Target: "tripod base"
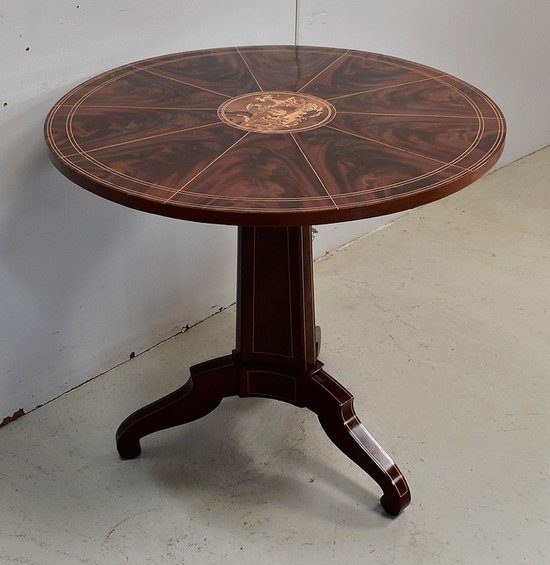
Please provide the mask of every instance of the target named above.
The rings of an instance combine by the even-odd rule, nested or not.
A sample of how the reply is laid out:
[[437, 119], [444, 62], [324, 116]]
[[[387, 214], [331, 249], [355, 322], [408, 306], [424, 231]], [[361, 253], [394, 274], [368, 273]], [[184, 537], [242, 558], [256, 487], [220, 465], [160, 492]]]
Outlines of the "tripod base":
[[306, 377], [293, 375], [276, 367], [242, 367], [230, 355], [196, 365], [190, 368], [191, 377], [181, 388], [137, 411], [126, 419], [118, 429], [116, 438], [119, 454], [126, 459], [135, 458], [141, 454], [140, 439], [149, 434], [201, 418], [216, 408], [225, 397], [231, 396], [272, 398], [310, 409], [318, 415], [321, 425], [334, 444], [375, 480], [384, 492], [380, 504], [389, 515], [396, 516], [410, 501], [410, 494], [406, 481], [397, 466], [361, 423], [353, 409], [353, 396], [339, 383], [323, 370], [320, 362], [314, 372]]
[[359, 421], [353, 407], [353, 396], [323, 369], [317, 358], [320, 347], [320, 330], [315, 326], [313, 284], [312, 227], [273, 228], [263, 227], [239, 227], [238, 283], [237, 288], [237, 347], [233, 354], [196, 365], [190, 368], [190, 378], [181, 388], [132, 414], [119, 427], [116, 438], [118, 450], [122, 458], [135, 458], [141, 453], [140, 439], [149, 434], [201, 418], [216, 408], [223, 398], [231, 396], [271, 398], [309, 409], [316, 413], [323, 428], [333, 443], [376, 481], [384, 493], [380, 502], [388, 514], [395, 516], [410, 502], [410, 492], [403, 476], [394, 462]]

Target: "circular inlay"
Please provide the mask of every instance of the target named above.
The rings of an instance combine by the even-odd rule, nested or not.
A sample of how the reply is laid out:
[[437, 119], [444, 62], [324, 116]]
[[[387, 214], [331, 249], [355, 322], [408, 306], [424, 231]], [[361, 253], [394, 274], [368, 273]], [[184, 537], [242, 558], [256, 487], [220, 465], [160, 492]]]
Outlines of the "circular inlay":
[[330, 122], [336, 114], [335, 108], [327, 101], [310, 95], [293, 92], [268, 91], [262, 92], [248, 93], [231, 99], [223, 103], [218, 109], [218, 116], [222, 121], [231, 126], [242, 130], [260, 133], [276, 134], [298, 132], [318, 128]]

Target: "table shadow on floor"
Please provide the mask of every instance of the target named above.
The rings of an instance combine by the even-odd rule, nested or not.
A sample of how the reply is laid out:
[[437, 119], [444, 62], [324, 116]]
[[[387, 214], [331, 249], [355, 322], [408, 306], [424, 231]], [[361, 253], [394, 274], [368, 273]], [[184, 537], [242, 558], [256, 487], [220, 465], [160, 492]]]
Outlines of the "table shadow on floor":
[[[144, 439], [142, 458], [150, 475], [183, 503], [199, 492], [218, 500], [222, 498], [229, 504], [244, 506], [275, 503], [289, 509], [321, 516], [328, 521], [341, 522], [342, 516], [363, 528], [370, 524], [380, 527], [380, 516], [385, 516], [379, 505], [376, 484], [365, 474], [365, 485], [361, 485], [330, 462], [340, 456], [348, 466], [347, 457], [337, 449], [324, 434], [315, 415], [291, 406], [264, 399], [226, 399], [215, 411], [202, 419], [168, 431], [164, 431]], [[328, 452], [330, 459], [324, 462], [315, 451]], [[335, 517], [335, 507], [340, 515]]]

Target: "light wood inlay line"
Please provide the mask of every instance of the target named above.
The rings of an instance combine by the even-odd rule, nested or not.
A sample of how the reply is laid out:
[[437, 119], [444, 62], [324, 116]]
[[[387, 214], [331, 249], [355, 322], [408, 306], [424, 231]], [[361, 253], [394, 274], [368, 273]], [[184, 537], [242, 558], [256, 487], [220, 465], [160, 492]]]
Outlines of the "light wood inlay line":
[[[226, 54], [230, 55], [234, 53], [235, 47], [228, 48], [216, 48], [203, 53], [195, 52], [183, 53], [178, 58], [171, 55], [167, 55], [156, 58], [139, 61], [132, 64], [135, 68], [142, 70], [164, 66], [168, 63], [169, 64], [185, 61]], [[335, 51], [339, 51], [338, 48], [332, 48], [314, 47], [310, 50], [323, 54], [331, 54]], [[247, 46], [241, 46], [240, 49], [245, 49], [247, 53], [262, 53], [265, 49], [263, 45], [256, 48], [251, 48]], [[283, 52], [287, 52], [289, 46], [278, 47], [277, 45], [269, 48], [274, 53]], [[94, 80], [98, 77], [94, 77], [90, 80]]]
[[[398, 200], [411, 194], [417, 194], [439, 188], [444, 186], [448, 183], [448, 179], [442, 179], [442, 180], [416, 189], [407, 191], [406, 195], [392, 194], [388, 196], [375, 195], [378, 202], [387, 202], [393, 200]], [[355, 197], [353, 196], [371, 193], [371, 194], [380, 192], [389, 187], [380, 186], [375, 188], [354, 192], [347, 194], [338, 195], [339, 204], [341, 209], [352, 208], [356, 206], [355, 202], [349, 203], [345, 203], [345, 199]], [[461, 171], [450, 178], [452, 180], [458, 179], [464, 176], [464, 172], [469, 172], [470, 168], [465, 171]], [[438, 171], [434, 171], [424, 176], [429, 176], [433, 173]], [[401, 183], [396, 183], [390, 187], [392, 187], [400, 184]]]
[[255, 75], [251, 69], [248, 63], [238, 48], [236, 48], [236, 50], [239, 55], [246, 66], [250, 74], [258, 86], [261, 91], [265, 91], [261, 85], [257, 79]]
[[316, 170], [310, 161], [300, 145], [292, 133], [290, 135], [304, 158], [327, 194], [336, 208], [337, 209], [339, 208], [326, 186], [318, 174]]
[[290, 359], [294, 359], [294, 341], [292, 337], [294, 333], [292, 316], [293, 312], [292, 303], [292, 295], [291, 290], [292, 286], [291, 275], [290, 238], [290, 234], [288, 226], [286, 229], [287, 268], [288, 272], [287, 285], [288, 291], [290, 334], [290, 355], [283, 354], [270, 351], [262, 351], [257, 349], [255, 341], [255, 319], [258, 312], [256, 305], [256, 255], [256, 238], [257, 228], [254, 226], [253, 251], [253, 256], [252, 271], [253, 275], [252, 298], [253, 304], [252, 327], [252, 352], [258, 354], [268, 354], [272, 356]]
[[397, 146], [382, 142], [378, 140], [352, 132], [341, 129], [331, 125], [327, 125], [328, 128], [349, 135], [393, 149], [409, 154], [429, 160], [445, 165], [450, 165], [456, 167], [460, 169], [465, 170], [464, 168], [442, 160], [426, 155], [405, 149]]
[[[255, 316], [254, 314], [256, 302], [256, 239], [257, 227], [253, 227], [253, 231], [252, 254], [253, 259], [252, 260], [252, 298], [253, 310], [251, 318], [251, 328], [252, 334], [251, 336], [252, 348], [253, 352], [256, 348], [255, 343]], [[247, 375], [248, 378], [248, 372]]]
[[67, 157], [78, 155], [89, 154], [89, 153], [99, 151], [116, 147], [129, 145], [141, 142], [164, 137], [170, 137], [177, 134], [199, 129], [222, 125], [221, 121], [213, 123], [176, 130], [169, 132], [165, 132], [158, 134], [143, 137], [138, 139], [125, 141], [125, 142], [116, 143], [96, 148], [83, 151], [83, 153], [78, 152], [67, 154]]
[[[464, 172], [473, 172], [484, 163], [492, 157], [494, 151], [498, 146], [504, 135], [504, 129], [500, 127], [499, 121], [499, 131], [497, 136], [489, 153], [485, 154], [482, 158], [469, 167], [455, 174], [451, 177], [414, 190], [408, 191], [408, 194], [417, 194], [428, 190], [432, 190], [444, 185], [449, 182], [464, 176]], [[341, 200], [358, 195], [372, 192], [376, 192], [391, 187], [396, 186], [425, 177], [448, 167], [443, 167], [431, 172], [406, 181], [386, 186], [382, 186], [367, 190], [357, 191], [347, 194], [336, 195], [338, 199]], [[453, 162], [468, 155], [475, 147], [479, 141], [481, 128], [479, 128], [477, 137], [469, 148]], [[385, 197], [378, 196], [377, 200], [383, 202], [400, 198], [400, 195], [392, 195]], [[340, 208], [346, 208], [353, 207], [354, 203], [350, 204], [340, 203]]]
[[[99, 168], [117, 176], [135, 183], [139, 185], [157, 189], [173, 194], [174, 189], [166, 186], [141, 180], [121, 172], [108, 166], [89, 155], [78, 143], [74, 135], [72, 124], [73, 119], [78, 109], [83, 103], [87, 99], [100, 89], [106, 85], [116, 81], [121, 77], [110, 78], [106, 83], [97, 85], [92, 89], [84, 94], [74, 105], [65, 122], [65, 128], [67, 137], [73, 148], [77, 151], [77, 155], [81, 156]], [[63, 155], [63, 160], [73, 168], [85, 172], [85, 170], [77, 166], [67, 157]], [[141, 192], [128, 189], [123, 189], [124, 192], [142, 196]], [[99, 176], [89, 174], [104, 184], [108, 184], [114, 187], [118, 186], [111, 183], [104, 182]], [[128, 76], [137, 71], [133, 69], [120, 76]], [[148, 198], [155, 200], [157, 199], [148, 195]], [[54, 142], [57, 152], [59, 149]], [[164, 202], [165, 197], [160, 200]], [[50, 128], [50, 135], [52, 135]]]
[[449, 75], [444, 74], [433, 77], [428, 77], [412, 81], [408, 81], [389, 85], [382, 86], [361, 91], [337, 96], [326, 99], [330, 101], [345, 98], [378, 91], [383, 90], [424, 82], [436, 79], [436, 78], [445, 77]]
[[[300, 286], [301, 292], [302, 314], [302, 337], [305, 356], [304, 363], [304, 369], [307, 369], [307, 360], [309, 359], [308, 342], [308, 333], [306, 309], [306, 305], [307, 301], [305, 283], [305, 274], [306, 262], [304, 259], [304, 231], [307, 230], [306, 237], [311, 237], [309, 227], [302, 227], [300, 231], [300, 236], [301, 240], [300, 245], [300, 254], [301, 276]], [[308, 262], [312, 262], [310, 258]], [[313, 293], [313, 285], [311, 288]], [[313, 319], [313, 327], [315, 323]], [[311, 299], [313, 302], [313, 295]]]
[[349, 53], [349, 50], [346, 50], [343, 54], [333, 61], [302, 86], [301, 88], [296, 91], [300, 92], [319, 77], [335, 64], [336, 64]]
[[[122, 191], [128, 194], [158, 202], [165, 202], [165, 199], [148, 194], [146, 195], [140, 192], [126, 188], [120, 186], [90, 173], [84, 169], [66, 160], [75, 170], [88, 174], [92, 178], [103, 184]], [[255, 212], [256, 208], [253, 207], [233, 206], [210, 204], [210, 208], [222, 211], [227, 210], [238, 212]], [[418, 193], [427, 190], [439, 187], [448, 181], [443, 180], [425, 187], [412, 191], [412, 193]], [[202, 209], [204, 204], [194, 204], [190, 202], [186, 202], [186, 206], [196, 209]], [[312, 207], [307, 209], [312, 212], [325, 210], [325, 207]], [[271, 212], [275, 213], [280, 212], [280, 208], [263, 208], [267, 212]], [[382, 201], [386, 201], [398, 198], [395, 196], [389, 196], [378, 200]], [[341, 204], [340, 208], [354, 207], [354, 204], [349, 205]], [[150, 183], [141, 182], [140, 184], [151, 186], [160, 186]], [[377, 187], [379, 188], [363, 192], [369, 192], [386, 188], [387, 187]], [[351, 196], [358, 193], [353, 193], [349, 195], [340, 195], [341, 199], [347, 196]], [[61, 157], [64, 155], [57, 149], [57, 154]], [[454, 179], [461, 175], [455, 175]], [[52, 135], [51, 129], [49, 132]], [[475, 164], [472, 169], [478, 164]], [[296, 209], [301, 211], [301, 208]]]
[[[131, 109], [140, 110], [150, 110], [152, 111], [157, 110], [188, 111], [212, 111], [216, 112], [218, 108], [192, 107], [179, 107], [147, 106], [116, 105], [102, 105], [82, 104], [80, 107], [88, 109], [124, 109], [133, 110]], [[61, 107], [72, 108], [74, 105], [64, 104], [60, 104], [55, 107]]]
[[[87, 92], [84, 87], [80, 88], [85, 92], [76, 103], [68, 114], [65, 121], [65, 129], [67, 138], [78, 154], [100, 168], [121, 177], [145, 186], [159, 188], [162, 190], [168, 190], [171, 194], [174, 189], [160, 185], [143, 181], [122, 173], [105, 165], [86, 153], [76, 140], [72, 125], [73, 120], [78, 109], [84, 102], [102, 88], [109, 84], [115, 82], [121, 78], [137, 73], [135, 66], [129, 66], [127, 71], [120, 75], [112, 77], [105, 82], [98, 84]], [[70, 163], [73, 168], [75, 167], [71, 160], [64, 157], [65, 162]]]
[[[338, 200], [357, 195], [362, 194], [379, 192], [381, 190], [403, 185], [432, 175], [449, 167], [449, 165], [445, 165], [414, 178], [394, 183], [360, 191], [355, 191], [349, 194], [341, 194], [337, 195]], [[83, 152], [80, 154], [102, 169], [141, 185], [153, 187], [168, 191], [173, 195], [174, 189], [154, 183], [149, 183], [123, 173], [105, 165]], [[410, 192], [413, 193], [421, 192], [428, 189], [436, 188], [447, 181], [440, 181]], [[479, 162], [466, 169], [461, 169], [461, 172], [454, 175], [451, 180], [459, 177], [466, 171], [474, 170], [481, 163]], [[236, 198], [217, 196], [218, 200], [241, 200]], [[203, 194], [187, 191], [185, 192], [191, 196], [203, 197]], [[252, 209], [237, 207], [228, 207], [228, 209], [247, 211]], [[126, 192], [142, 196], [142, 193], [127, 189]], [[398, 196], [389, 196], [391, 197], [379, 199], [384, 201], [396, 198]], [[458, 160], [471, 151], [467, 150], [464, 154], [459, 156], [455, 161]], [[65, 160], [72, 166], [80, 170], [80, 167], [76, 167], [71, 161]], [[335, 203], [331, 195], [327, 191], [327, 195], [333, 203]], [[324, 185], [314, 169], [313, 170], [320, 182]], [[200, 205], [195, 206], [190, 204], [186, 204], [200, 209]], [[214, 206], [217, 209], [225, 209], [222, 207]], [[341, 204], [336, 207], [348, 207]], [[108, 183], [110, 186], [117, 187], [114, 184]], [[148, 196], [148, 198], [158, 200], [154, 197]], [[254, 200], [263, 201], [264, 199], [259, 198]], [[100, 177], [94, 176], [97, 180], [101, 180]], [[312, 211], [319, 208], [308, 208]], [[165, 203], [167, 199], [160, 199]], [[291, 199], [298, 201], [303, 199]], [[265, 208], [266, 212], [271, 209]], [[474, 141], [473, 146], [477, 143]], [[276, 201], [279, 199], [272, 199]]]
[[227, 98], [231, 98], [231, 96], [226, 94], [221, 93], [189, 82], [162, 74], [148, 69], [137, 69], [143, 72], [150, 74], [169, 80], [189, 86], [221, 96]]
[[169, 198], [165, 202], [165, 203], [171, 200], [184, 190], [187, 186], [227, 153], [232, 149], [246, 137], [251, 132], [246, 132], [246, 133], [214, 159], [200, 171], [195, 175], [188, 181], [178, 190]]
[[[127, 194], [139, 194], [135, 191], [122, 187], [105, 179], [105, 180], [81, 167], [77, 165], [72, 161], [66, 157], [60, 149], [55, 141], [52, 129], [52, 120], [50, 120], [47, 125], [47, 133], [52, 145], [52, 148], [63, 162], [75, 170], [87, 175], [91, 178], [111, 187], [122, 191]], [[150, 195], [151, 200], [156, 201], [162, 201], [165, 199]], [[82, 154], [83, 158], [87, 158], [86, 154]]]
[[[482, 165], [488, 160], [490, 159], [494, 152], [504, 139], [505, 131], [505, 121], [499, 110], [491, 99], [482, 92], [475, 89], [477, 95], [481, 97], [490, 107], [499, 119], [497, 123], [498, 125], [498, 132], [489, 151], [485, 153], [485, 155], [473, 165], [468, 170], [474, 170]], [[472, 106], [475, 106], [480, 122], [483, 122], [483, 133], [485, 130], [485, 118], [481, 115], [481, 111], [475, 102], [470, 97], [463, 93], [455, 86], [447, 83], [441, 80], [438, 80], [443, 84], [462, 94]]]
[[[106, 85], [114, 82], [121, 78], [135, 73], [136, 69], [130, 66], [130, 70], [120, 76], [113, 77], [104, 83], [97, 85], [87, 93], [84, 88], [84, 94], [75, 104], [67, 116], [65, 123], [66, 134], [69, 141], [78, 154], [99, 168], [122, 178], [135, 182], [140, 185], [163, 190], [172, 194], [174, 189], [159, 184], [151, 183], [138, 179], [107, 166], [101, 162], [95, 159], [90, 155], [80, 146], [75, 137], [73, 130], [72, 123], [76, 113], [80, 106], [91, 96]], [[77, 168], [70, 159], [64, 156], [65, 162], [69, 163], [73, 168]], [[141, 194], [136, 191], [129, 192], [135, 194]]]
[[[464, 152], [460, 158], [464, 158], [472, 152], [479, 143], [483, 136], [485, 131], [485, 122], [482, 117], [481, 110], [472, 98], [454, 86], [447, 83], [440, 78], [435, 81], [451, 89], [464, 98], [466, 101], [474, 110], [478, 119], [478, 130], [476, 136], [469, 149]], [[459, 159], [455, 159], [450, 163], [454, 163]]]
[[[389, 456], [368, 432], [364, 426], [360, 424], [356, 414], [354, 413], [344, 424], [350, 433], [356, 440], [361, 449], [366, 453], [370, 453], [362, 440], [355, 432], [351, 424], [351, 422], [358, 425], [361, 430], [369, 436], [368, 438], [370, 450], [378, 449], [385, 458], [390, 459]], [[371, 459], [382, 472], [393, 481], [391, 476], [386, 468], [382, 464], [377, 457], [371, 457]]]
[[[429, 114], [401, 113], [393, 113], [371, 112], [346, 111], [338, 110], [338, 114], [364, 115], [398, 117], [408, 117], [431, 118], [443, 118], [456, 119], [477, 120], [479, 116], [475, 115], [468, 116], [460, 115]], [[498, 116], [481, 116], [485, 120], [493, 119], [502, 121], [502, 118]]]
[[[157, 196], [143, 193], [129, 188], [121, 187], [115, 183], [98, 176], [68, 160], [64, 156], [53, 139], [53, 133], [51, 129], [51, 121], [48, 124], [48, 135], [52, 141], [52, 145], [58, 156], [75, 170], [87, 175], [91, 178], [106, 186], [119, 190], [126, 194], [140, 198], [145, 198], [154, 202], [165, 203], [167, 199]], [[221, 211], [227, 210], [237, 212], [252, 213], [256, 211], [256, 207], [217, 205], [212, 202], [209, 206], [213, 209]], [[197, 204], [187, 201], [186, 206], [193, 209], [202, 209], [204, 204]], [[278, 207], [271, 208], [267, 207], [263, 210], [270, 213], [277, 213], [281, 211]], [[319, 207], [310, 207], [307, 209], [311, 212], [323, 211], [326, 207], [317, 206]], [[140, 184], [160, 188], [160, 185], [156, 185], [152, 183], [148, 183], [134, 180]], [[225, 200], [226, 198], [217, 196], [217, 199]], [[187, 192], [185, 194], [195, 194]], [[202, 199], [205, 195], [200, 195]], [[296, 210], [301, 210], [301, 208], [296, 208]], [[231, 197], [226, 200], [232, 200]]]
[[[148, 183], [122, 173], [105, 165], [82, 152], [81, 154], [90, 161], [94, 163], [99, 167], [121, 177], [145, 186], [149, 186], [162, 189], [167, 190], [173, 194], [173, 189], [152, 183]], [[414, 178], [392, 184], [364, 190], [362, 191], [356, 191], [348, 195], [338, 195], [339, 200], [350, 196], [359, 194], [376, 192], [384, 189], [402, 185], [412, 181], [421, 179], [431, 175], [448, 167], [447, 165]], [[435, 188], [441, 185], [443, 181], [441, 181], [427, 186], [417, 190], [412, 191], [412, 193], [422, 192], [424, 190], [431, 188]], [[470, 168], [463, 170], [469, 171], [474, 169], [482, 163], [480, 162], [473, 164]], [[466, 151], [455, 160], [457, 160], [468, 154], [472, 149]], [[249, 209], [232, 207], [232, 209], [245, 211]], [[141, 193], [129, 190], [126, 192], [141, 195]], [[380, 200], [390, 200], [397, 197], [387, 197]], [[453, 176], [452, 179], [459, 177], [463, 173], [460, 173]], [[204, 195], [188, 192], [191, 195], [202, 196]], [[327, 195], [331, 200], [334, 203], [331, 195], [327, 191]], [[475, 146], [477, 142], [477, 138], [473, 143], [471, 147]], [[314, 169], [313, 169], [318, 179], [322, 182]], [[225, 200], [226, 198], [222, 197], [218, 197], [218, 199]], [[346, 206], [340, 205], [340, 207], [348, 207]], [[231, 200], [231, 198], [227, 198], [227, 200]], [[164, 198], [162, 202], [166, 202]], [[194, 207], [201, 207], [200, 206], [191, 206]], [[479, 129], [478, 131], [478, 138], [479, 136]], [[309, 160], [306, 159], [310, 165]], [[223, 209], [221, 206], [219, 209]]]

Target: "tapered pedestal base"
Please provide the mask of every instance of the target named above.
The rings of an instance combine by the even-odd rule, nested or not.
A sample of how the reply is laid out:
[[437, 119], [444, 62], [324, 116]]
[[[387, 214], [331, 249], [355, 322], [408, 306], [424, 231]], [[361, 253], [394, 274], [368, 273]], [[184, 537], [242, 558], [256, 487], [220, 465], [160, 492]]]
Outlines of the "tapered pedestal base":
[[190, 379], [180, 389], [130, 415], [117, 430], [117, 449], [123, 458], [135, 458], [141, 453], [140, 439], [149, 434], [198, 419], [215, 409], [223, 398], [231, 396], [272, 398], [310, 409], [318, 415], [321, 425], [333, 443], [376, 481], [384, 493], [380, 502], [387, 513], [395, 517], [410, 501], [410, 492], [403, 476], [397, 466], [361, 423], [355, 414], [352, 395], [323, 369], [317, 358], [320, 345], [320, 331], [315, 327], [312, 268], [311, 227], [291, 228], [239, 228], [239, 269], [237, 307], [237, 347], [233, 354], [190, 367]]

